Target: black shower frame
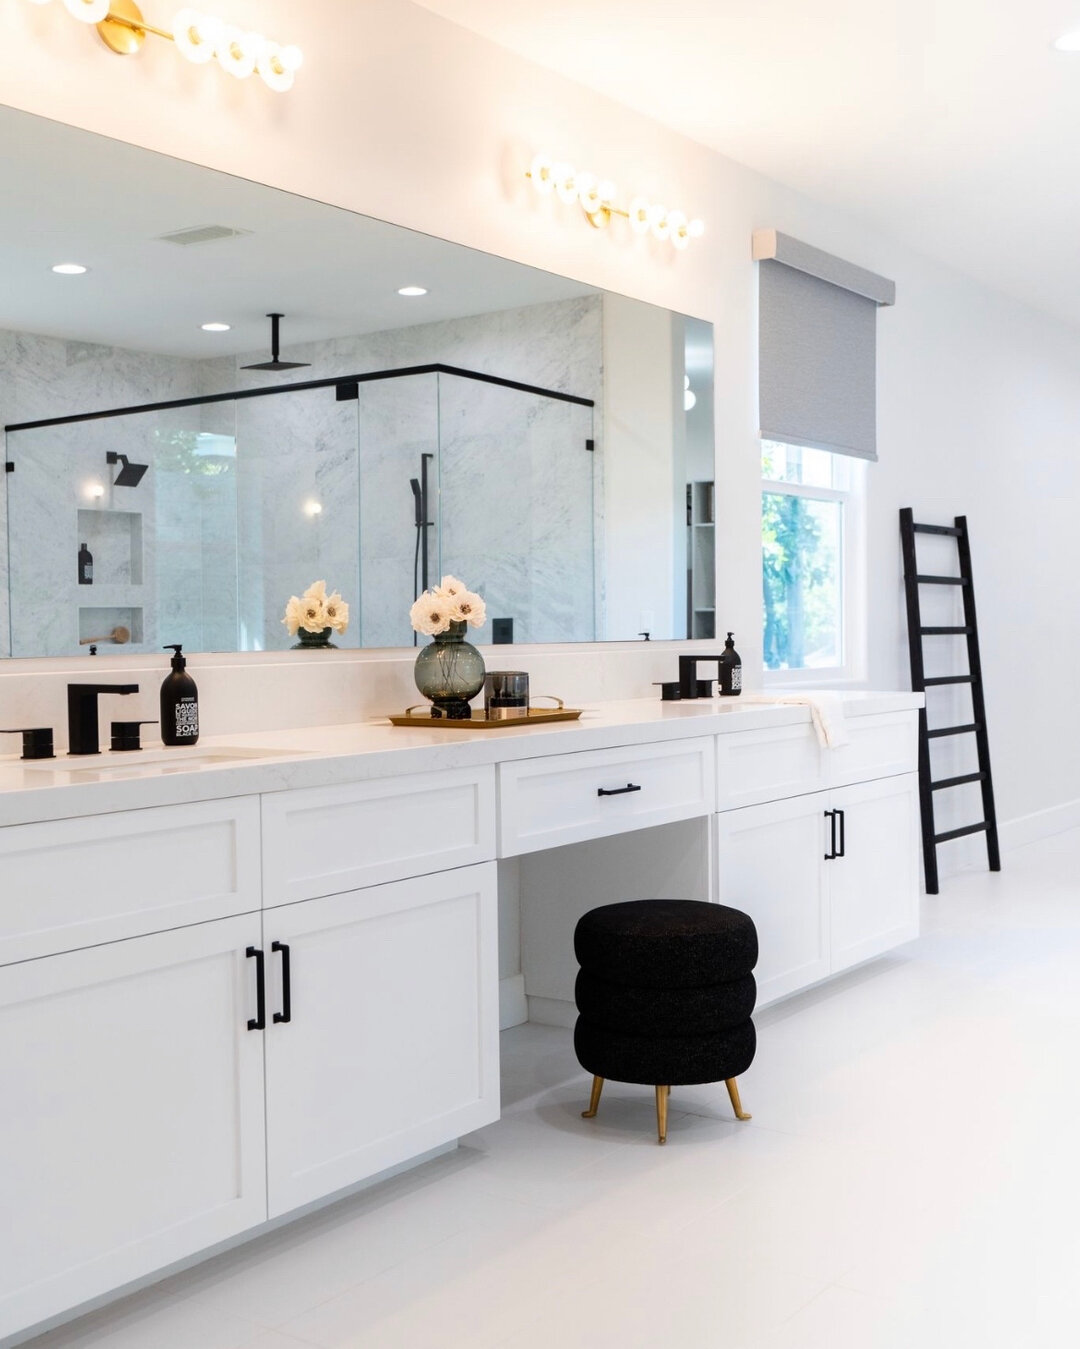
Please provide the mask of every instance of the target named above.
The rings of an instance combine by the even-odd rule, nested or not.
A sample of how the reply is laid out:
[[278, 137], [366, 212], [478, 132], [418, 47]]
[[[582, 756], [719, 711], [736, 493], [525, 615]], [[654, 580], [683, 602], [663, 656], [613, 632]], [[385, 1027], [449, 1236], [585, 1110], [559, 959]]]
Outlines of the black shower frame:
[[6, 433], [105, 419], [128, 415], [325, 388], [336, 388], [338, 401], [350, 401], [358, 396], [358, 386], [363, 383], [428, 374], [447, 374], [515, 390], [585, 407], [595, 408], [595, 400], [442, 363], [424, 365], [352, 375], [330, 377], [271, 386], [177, 399], [11, 424], [4, 427]]

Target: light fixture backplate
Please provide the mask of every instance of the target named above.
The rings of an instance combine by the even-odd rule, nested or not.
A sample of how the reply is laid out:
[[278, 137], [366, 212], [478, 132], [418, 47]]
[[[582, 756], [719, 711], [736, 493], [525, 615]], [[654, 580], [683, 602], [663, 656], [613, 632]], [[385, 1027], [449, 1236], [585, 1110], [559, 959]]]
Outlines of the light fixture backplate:
[[[144, 16], [134, 0], [110, 0], [110, 16], [95, 26], [102, 40], [113, 52], [123, 55], [135, 54], [141, 49], [146, 37], [146, 29], [140, 26], [144, 23]], [[128, 21], [127, 23], [116, 22], [113, 16]]]

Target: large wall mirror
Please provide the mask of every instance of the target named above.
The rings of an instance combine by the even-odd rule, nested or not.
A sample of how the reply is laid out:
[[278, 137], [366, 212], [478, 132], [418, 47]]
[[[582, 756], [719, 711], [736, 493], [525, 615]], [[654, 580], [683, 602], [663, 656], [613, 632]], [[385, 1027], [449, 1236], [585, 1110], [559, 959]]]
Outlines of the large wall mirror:
[[[280, 651], [293, 643], [281, 621], [287, 599], [320, 578], [350, 601], [351, 623], [339, 646], [410, 646], [409, 606], [419, 590], [453, 572], [486, 597], [488, 621], [474, 639], [528, 644], [715, 636], [713, 353], [711, 325], [505, 260], [8, 109], [0, 110], [0, 414], [6, 441], [0, 574], [0, 654], [24, 657], [155, 650], [172, 641], [194, 651]], [[282, 314], [275, 346], [269, 313]]]

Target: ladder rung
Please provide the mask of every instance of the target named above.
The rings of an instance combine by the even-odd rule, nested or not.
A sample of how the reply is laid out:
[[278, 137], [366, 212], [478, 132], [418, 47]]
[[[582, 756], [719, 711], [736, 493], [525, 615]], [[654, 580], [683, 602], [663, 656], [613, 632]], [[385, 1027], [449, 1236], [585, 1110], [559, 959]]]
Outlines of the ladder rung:
[[985, 820], [978, 823], [947, 831], [934, 836], [934, 842], [937, 844], [964, 836], [973, 834], [987, 830], [988, 824]]
[[962, 626], [924, 626], [919, 629], [921, 635], [969, 635], [972, 630], [970, 627]]
[[956, 577], [932, 575], [917, 574], [915, 578], [916, 582], [920, 584], [930, 584], [953, 585], [963, 586], [968, 584], [968, 578], [964, 577]]
[[931, 783], [931, 789], [936, 791], [961, 785], [985, 780], [987, 776], [986, 772], [980, 771], [937, 781]]
[[930, 686], [953, 685], [974, 682], [972, 675], [962, 675], [939, 677], [924, 678], [924, 686]]
[[981, 723], [973, 723], [953, 727], [933, 729], [927, 731], [927, 738], [936, 738], [961, 734], [978, 732], [981, 728]]
[[926, 524], [914, 523], [913, 526], [914, 531], [919, 533], [960, 537], [961, 531], [958, 527], [941, 526]]

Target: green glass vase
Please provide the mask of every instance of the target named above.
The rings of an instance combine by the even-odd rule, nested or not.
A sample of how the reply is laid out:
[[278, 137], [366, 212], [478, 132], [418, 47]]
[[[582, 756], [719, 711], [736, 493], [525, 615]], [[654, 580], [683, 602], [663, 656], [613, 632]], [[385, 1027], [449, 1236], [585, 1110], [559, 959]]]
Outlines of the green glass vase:
[[433, 703], [433, 715], [466, 720], [471, 716], [469, 701], [483, 689], [485, 673], [483, 657], [476, 647], [464, 640], [466, 622], [452, 622], [447, 633], [435, 634], [430, 644], [421, 649], [415, 662], [414, 677], [419, 692]]

